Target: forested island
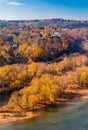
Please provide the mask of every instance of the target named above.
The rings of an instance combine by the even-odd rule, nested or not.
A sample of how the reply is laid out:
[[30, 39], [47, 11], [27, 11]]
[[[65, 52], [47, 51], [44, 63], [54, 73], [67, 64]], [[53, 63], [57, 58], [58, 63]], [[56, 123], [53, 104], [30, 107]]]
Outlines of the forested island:
[[47, 20], [17, 21], [0, 21], [0, 93], [1, 97], [6, 95], [10, 95], [9, 100], [7, 105], [0, 108], [1, 119], [14, 116], [10, 114], [15, 112], [18, 119], [23, 119], [28, 118], [36, 115], [32, 115], [32, 111], [33, 112], [45, 109], [47, 107], [52, 107], [58, 104], [67, 102], [75, 98], [88, 95], [87, 88], [88, 90], [88, 21], [65, 20], [61, 19], [45, 19]]

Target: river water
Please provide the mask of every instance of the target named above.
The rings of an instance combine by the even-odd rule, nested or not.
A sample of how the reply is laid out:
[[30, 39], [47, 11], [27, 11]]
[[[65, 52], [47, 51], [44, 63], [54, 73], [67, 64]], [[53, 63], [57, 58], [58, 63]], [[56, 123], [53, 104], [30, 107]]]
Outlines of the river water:
[[82, 101], [74, 101], [70, 104], [66, 105], [60, 105], [56, 108], [49, 109], [49, 108], [46, 110], [42, 112], [39, 112], [37, 117], [33, 117], [33, 118], [22, 121], [11, 123], [3, 125], [0, 125], [0, 130], [88, 130], [88, 101], [86, 100]]

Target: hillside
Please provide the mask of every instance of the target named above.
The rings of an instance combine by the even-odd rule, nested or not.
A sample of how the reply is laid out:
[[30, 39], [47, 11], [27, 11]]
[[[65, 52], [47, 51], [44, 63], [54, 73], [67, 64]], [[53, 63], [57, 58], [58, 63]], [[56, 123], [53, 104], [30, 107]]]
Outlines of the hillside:
[[85, 21], [81, 20], [68, 20], [60, 18], [54, 18], [52, 19], [43, 19], [37, 20], [39, 19], [33, 20], [14, 20], [4, 21], [0, 20], [0, 25], [2, 25], [2, 27], [10, 24], [20, 24], [32, 27], [43, 27], [48, 26], [53, 27], [68, 28], [72, 29], [77, 28], [81, 28], [85, 27], [88, 28], [88, 20], [83, 20]]
[[[72, 90], [88, 88], [88, 28], [87, 30], [88, 22], [86, 21], [83, 22], [79, 21], [71, 21], [59, 19], [53, 19], [51, 20], [41, 20], [31, 21], [34, 27], [26, 25], [30, 21], [28, 21], [24, 25], [24, 21], [12, 21], [6, 22], [8, 23], [3, 22], [3, 27], [1, 21], [0, 36], [0, 93], [4, 94], [8, 93], [12, 93], [9, 103], [10, 105], [9, 110], [19, 109], [19, 108], [23, 111], [35, 110], [42, 107], [42, 106], [46, 106], [50, 104], [54, 104], [58, 97], [63, 97], [66, 90], [70, 89]], [[63, 28], [60, 27], [60, 21], [63, 26]], [[13, 105], [15, 107], [12, 109]], [[55, 26], [51, 26], [55, 24]]]

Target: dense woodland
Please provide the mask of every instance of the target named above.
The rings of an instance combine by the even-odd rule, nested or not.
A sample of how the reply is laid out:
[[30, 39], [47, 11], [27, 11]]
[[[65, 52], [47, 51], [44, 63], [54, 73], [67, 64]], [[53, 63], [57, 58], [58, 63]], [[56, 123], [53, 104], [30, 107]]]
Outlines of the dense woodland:
[[22, 27], [18, 27], [18, 24], [10, 24], [7, 26], [1, 27], [0, 30], [0, 93], [4, 94], [11, 93], [12, 93], [10, 100], [10, 108], [12, 109], [14, 105], [25, 111], [30, 110], [35, 110], [40, 106], [54, 103], [58, 99], [57, 98], [62, 96], [66, 89], [79, 89], [88, 88], [88, 29], [86, 28], [79, 28], [71, 29], [67, 28], [63, 29], [56, 27], [45, 26], [41, 28], [39, 27], [32, 28], [27, 26]]

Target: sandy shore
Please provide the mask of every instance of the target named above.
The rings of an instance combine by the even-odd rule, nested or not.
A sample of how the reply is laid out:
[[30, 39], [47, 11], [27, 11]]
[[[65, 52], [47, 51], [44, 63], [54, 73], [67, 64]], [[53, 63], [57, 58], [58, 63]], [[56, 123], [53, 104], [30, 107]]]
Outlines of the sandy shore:
[[[63, 96], [63, 97], [57, 99], [56, 104], [60, 104], [71, 103], [70, 101], [75, 100], [80, 100], [78, 101], [88, 99], [88, 90], [66, 90], [64, 95]], [[37, 116], [37, 114], [33, 114], [32, 112], [27, 112], [25, 116], [26, 117], [17, 117], [13, 115], [15, 114], [9, 113], [0, 113], [0, 125], [3, 124], [9, 123], [13, 122], [27, 119]]]
[[36, 116], [38, 115], [36, 114], [31, 113], [33, 112], [27, 112], [25, 116], [23, 117], [17, 117], [13, 115], [15, 114], [11, 113], [0, 113], [0, 125], [9, 123], [23, 120], [35, 117]]

